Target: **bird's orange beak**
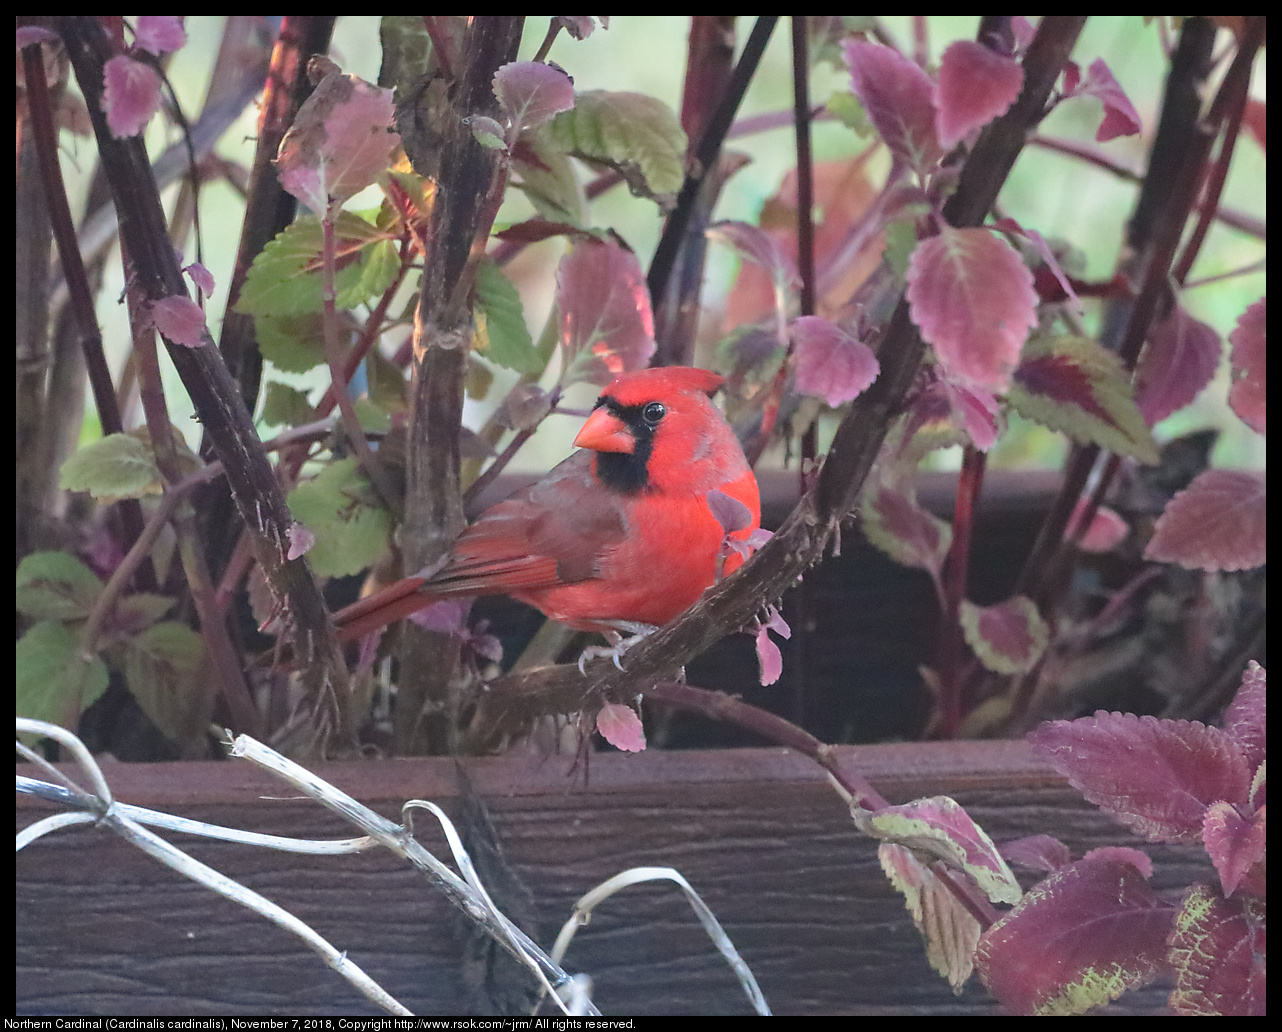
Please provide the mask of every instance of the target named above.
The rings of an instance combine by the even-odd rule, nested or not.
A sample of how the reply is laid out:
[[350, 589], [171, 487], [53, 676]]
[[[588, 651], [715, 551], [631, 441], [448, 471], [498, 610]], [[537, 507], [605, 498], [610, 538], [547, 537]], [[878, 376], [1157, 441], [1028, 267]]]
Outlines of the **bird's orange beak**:
[[594, 409], [574, 440], [574, 446], [600, 452], [635, 453], [636, 440], [624, 422], [604, 407]]

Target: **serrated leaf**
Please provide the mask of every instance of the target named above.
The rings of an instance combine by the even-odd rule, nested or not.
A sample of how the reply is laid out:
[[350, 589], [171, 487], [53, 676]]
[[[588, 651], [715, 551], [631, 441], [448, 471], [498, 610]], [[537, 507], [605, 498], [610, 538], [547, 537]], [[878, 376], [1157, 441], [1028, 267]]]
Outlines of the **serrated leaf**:
[[1025, 596], [1015, 596], [998, 604], [982, 607], [963, 599], [960, 607], [959, 620], [967, 643], [986, 668], [995, 672], [1008, 675], [1024, 673], [1032, 669], [1045, 651], [1049, 638], [1049, 630], [1033, 602]]
[[913, 492], [902, 492], [871, 477], [861, 497], [860, 510], [861, 528], [870, 543], [899, 564], [926, 570], [938, 582], [943, 563], [951, 546], [951, 526], [920, 507]]
[[68, 712], [68, 706], [78, 698], [78, 713], [101, 697], [108, 684], [108, 671], [102, 660], [95, 655], [87, 659], [82, 656], [77, 636], [61, 622], [41, 621], [32, 626], [16, 643], [15, 653], [17, 716], [44, 721], [64, 727]]
[[302, 373], [325, 365], [322, 314], [316, 312], [297, 316], [258, 316], [255, 320], [255, 331], [261, 354], [281, 372]]
[[400, 270], [401, 262], [396, 243], [391, 240], [379, 240], [363, 255], [360, 278], [352, 293], [352, 297], [360, 296], [349, 304], [343, 302], [349, 299], [340, 296], [336, 298], [336, 304], [340, 309], [349, 308], [368, 299], [380, 297], [394, 282]]
[[374, 182], [387, 168], [401, 137], [392, 129], [394, 109], [392, 90], [377, 87], [354, 76], [334, 72], [327, 74], [301, 106], [292, 125], [282, 140], [274, 162], [283, 188], [319, 214], [333, 201], [341, 203]]
[[578, 241], [558, 265], [556, 294], [559, 316], [560, 340], [565, 360], [562, 384], [586, 380], [603, 386], [621, 372], [645, 368], [655, 349], [653, 314], [645, 276], [634, 253], [614, 242], [587, 238]]
[[1135, 373], [1135, 398], [1147, 425], [1151, 427], [1193, 401], [1214, 376], [1222, 349], [1219, 335], [1212, 327], [1195, 319], [1177, 304], [1166, 318], [1151, 327], [1146, 346], [1141, 354]]
[[539, 214], [551, 222], [568, 224], [577, 228], [585, 228], [588, 224], [588, 208], [585, 193], [576, 173], [574, 163], [551, 142], [545, 127], [522, 137], [512, 151], [512, 168], [518, 179], [517, 185], [525, 194]]
[[982, 929], [979, 923], [935, 873], [910, 850], [892, 843], [881, 843], [878, 848], [879, 861], [892, 886], [904, 896], [905, 904], [926, 946], [927, 959], [933, 969], [947, 980], [955, 992], [959, 992], [973, 971], [973, 957]]
[[151, 449], [132, 434], [115, 433], [84, 447], [69, 456], [62, 466], [59, 482], [61, 490], [87, 491], [97, 500], [109, 504], [123, 498], [139, 498], [162, 493], [162, 479]]
[[125, 677], [128, 688], [145, 713], [167, 738], [181, 746], [198, 742], [209, 726], [213, 713], [214, 690], [206, 668], [204, 643], [199, 634], [186, 625], [173, 621], [154, 624], [128, 641], [125, 654]]
[[544, 363], [535, 346], [526, 324], [520, 295], [516, 288], [493, 262], [486, 260], [478, 267], [475, 286], [477, 308], [484, 313], [485, 334], [479, 350], [490, 361], [523, 374], [536, 375], [542, 371]]
[[120, 598], [115, 605], [109, 621], [108, 628], [111, 632], [121, 635], [134, 635], [156, 623], [174, 606], [175, 600], [167, 596], [140, 592]]
[[909, 260], [907, 295], [912, 319], [932, 346], [945, 373], [964, 384], [999, 393], [1005, 392], [1029, 332], [1037, 326], [1037, 298], [1032, 274], [1012, 246], [985, 228], [945, 229], [937, 236], [920, 241]]
[[1021, 889], [995, 844], [956, 801], [945, 795], [915, 800], [906, 804], [885, 807], [874, 812], [854, 808], [852, 813], [860, 830], [884, 841], [894, 843], [940, 859], [950, 866], [967, 872], [992, 902], [1013, 903], [1020, 899]]
[[940, 144], [946, 150], [953, 148], [973, 131], [979, 129], [1007, 111], [1017, 98], [1023, 86], [1023, 70], [1016, 57], [996, 52], [976, 41], [962, 40], [953, 43], [943, 52], [933, 96], [936, 109], [936, 129]]
[[1199, 475], [1188, 487], [1173, 497], [1155, 524], [1153, 536], [1145, 551], [1145, 559], [1161, 562], [1175, 562], [1187, 568], [1211, 571], [1251, 569], [1265, 564], [1267, 516], [1265, 480], [1253, 473], [1224, 470], [1207, 470]]
[[1092, 717], [1044, 723], [1027, 736], [1038, 754], [1047, 759], [1086, 798], [1149, 841], [1200, 842], [1205, 811], [1213, 802], [1246, 803], [1251, 774], [1235, 741], [1221, 730], [1195, 722], [1099, 711]]
[[606, 703], [596, 717], [597, 731], [611, 744], [622, 751], [637, 752], [644, 750], [645, 742], [642, 724], [635, 711], [626, 705], [611, 703]]
[[816, 316], [802, 316], [794, 321], [791, 330], [794, 347], [793, 360], [796, 372], [796, 389], [801, 393], [820, 398], [834, 408], [856, 397], [870, 386], [879, 373], [879, 364], [870, 347], [836, 324]]
[[265, 395], [260, 418], [267, 426], [296, 426], [312, 421], [315, 416], [315, 410], [308, 400], [307, 393], [285, 384], [269, 380], [266, 385]]
[[1087, 337], [1036, 337], [1027, 344], [1007, 396], [1012, 407], [1024, 417], [1076, 438], [1154, 465], [1158, 461], [1158, 448], [1132, 396], [1130, 381], [1118, 357]]
[[1261, 434], [1266, 433], [1266, 299], [1262, 298], [1246, 309], [1230, 334], [1233, 381], [1229, 395], [1229, 402], [1235, 413], [1249, 426]]
[[[235, 306], [237, 313], [258, 316], [291, 316], [322, 312], [322, 227], [318, 216], [302, 216], [275, 237], [254, 260]], [[343, 211], [335, 221], [335, 293], [344, 299], [358, 294], [360, 301], [369, 296], [358, 287], [365, 268], [359, 259], [361, 251], [386, 237], [377, 228], [353, 213]]]
[[555, 66], [539, 62], [510, 62], [497, 69], [493, 79], [493, 91], [509, 121], [518, 133], [542, 124], [561, 112], [571, 109], [575, 102], [573, 82], [565, 72]]
[[308, 554], [308, 559], [317, 573], [329, 576], [353, 575], [370, 566], [386, 553], [390, 542], [391, 519], [385, 509], [375, 504], [370, 488], [355, 459], [349, 458], [333, 462], [316, 478], [299, 484], [287, 497], [293, 517], [316, 536], [316, 544]]
[[932, 80], [919, 66], [890, 47], [851, 39], [843, 44], [846, 63], [851, 72], [853, 89], [878, 133], [894, 155], [905, 162], [921, 176], [929, 172], [944, 154], [936, 135]]
[[565, 153], [614, 168], [622, 173], [634, 194], [653, 198], [663, 206], [671, 205], [683, 183], [687, 138], [672, 110], [660, 100], [640, 93], [605, 91], [587, 91], [577, 94], [575, 108], [557, 115], [547, 126], [547, 138]]
[[45, 551], [30, 554], [22, 559], [16, 571], [16, 609], [23, 615], [36, 620], [76, 620], [86, 617], [102, 590], [102, 582], [87, 566], [70, 554], [58, 551]]
[[1018, 1014], [1058, 1015], [1083, 1013], [1151, 980], [1163, 970], [1166, 937], [1171, 925], [1173, 910], [1156, 895], [1134, 865], [1117, 860], [1084, 858], [1053, 873], [1026, 893], [1017, 905], [980, 937], [975, 966], [986, 986], [1007, 1008]]
[[1175, 920], [1169, 944], [1169, 959], [1176, 976], [1176, 985], [1169, 998], [1170, 1007], [1179, 1015], [1263, 1016], [1266, 1012], [1266, 908], [1264, 900], [1246, 896], [1224, 899], [1205, 885], [1196, 885], [1187, 895]]

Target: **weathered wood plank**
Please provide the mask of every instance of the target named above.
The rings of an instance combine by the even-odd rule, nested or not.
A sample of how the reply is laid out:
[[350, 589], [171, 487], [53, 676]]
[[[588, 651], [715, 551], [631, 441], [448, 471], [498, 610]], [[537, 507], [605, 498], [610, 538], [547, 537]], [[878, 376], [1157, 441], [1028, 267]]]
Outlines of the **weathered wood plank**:
[[[628, 865], [677, 866], [704, 896], [755, 973], [776, 1013], [984, 1013], [994, 1005], [974, 979], [959, 998], [929, 969], [907, 913], [880, 873], [873, 844], [854, 831], [841, 803], [812, 763], [781, 749], [593, 755], [587, 783], [566, 756], [534, 761], [513, 756], [467, 761], [472, 781], [491, 809], [509, 859], [532, 891], [543, 943], [549, 945], [577, 896]], [[49, 835], [17, 855], [17, 1006], [20, 1013], [237, 1014], [368, 1014], [373, 1009], [294, 939], [234, 905], [179, 878], [104, 830], [82, 829]], [[471, 1006], [460, 967], [459, 919], [422, 878], [387, 854], [322, 860], [170, 836], [200, 859], [250, 885], [312, 924], [419, 1014], [468, 1012]], [[942, 792], [957, 797], [997, 841], [1042, 831], [1062, 837], [1075, 851], [1136, 840], [1083, 802], [1018, 742], [901, 744], [842, 748], [841, 761], [857, 765], [893, 801]], [[566, 967], [593, 973], [597, 1003], [605, 1013], [748, 1013], [744, 997], [675, 889], [640, 886], [608, 901], [575, 940]], [[206, 820], [280, 834], [346, 837], [350, 831], [309, 800], [282, 799], [283, 788], [242, 762], [112, 766], [106, 770], [118, 799]], [[429, 798], [458, 813], [453, 761], [428, 759], [320, 765], [317, 772], [390, 817], [407, 797]], [[1208, 875], [1197, 848], [1146, 847], [1155, 859], [1154, 884], [1162, 891]], [[1129, 1013], [1161, 1007], [1165, 992], [1153, 988], [1126, 1000]], [[48, 808], [19, 797], [17, 823], [25, 827]], [[421, 839], [444, 846], [423, 821]]]

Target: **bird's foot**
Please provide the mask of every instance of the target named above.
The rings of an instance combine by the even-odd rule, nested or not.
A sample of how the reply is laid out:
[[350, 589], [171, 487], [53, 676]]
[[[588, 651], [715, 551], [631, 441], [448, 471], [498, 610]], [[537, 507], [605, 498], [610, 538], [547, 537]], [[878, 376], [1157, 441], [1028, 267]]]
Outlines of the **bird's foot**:
[[622, 672], [621, 656], [631, 647], [658, 629], [655, 625], [631, 621], [612, 621], [608, 627], [602, 628], [602, 632], [610, 644], [606, 646], [590, 646], [584, 649], [578, 661], [578, 670], [586, 677], [585, 664], [590, 660], [603, 657], [610, 657], [617, 668]]

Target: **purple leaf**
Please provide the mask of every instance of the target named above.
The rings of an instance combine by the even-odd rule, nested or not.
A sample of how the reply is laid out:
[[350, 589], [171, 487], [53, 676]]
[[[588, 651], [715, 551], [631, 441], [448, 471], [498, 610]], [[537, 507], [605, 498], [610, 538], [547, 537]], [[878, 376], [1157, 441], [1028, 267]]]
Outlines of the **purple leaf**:
[[1118, 997], [1123, 991], [1146, 984], [1163, 971], [1167, 936], [1172, 926], [1173, 910], [1156, 895], [1133, 865], [1115, 860], [1084, 859], [1054, 872], [1026, 894], [1014, 908], [980, 937], [975, 966], [988, 989], [1008, 1008], [1018, 1014], [1076, 1014]]
[[493, 78], [493, 92], [517, 133], [537, 126], [549, 120], [558, 113], [574, 106], [573, 81], [565, 72], [555, 66], [538, 62], [511, 62], [499, 68]]
[[107, 62], [104, 68], [104, 86], [101, 102], [111, 132], [118, 140], [139, 134], [159, 106], [161, 85], [159, 77], [151, 67], [124, 55], [118, 55]]
[[1071, 852], [1063, 842], [1049, 835], [1037, 834], [1003, 843], [1000, 848], [1003, 855], [1009, 863], [1033, 870], [1051, 872], [1069, 864], [1072, 860]]
[[1150, 427], [1192, 402], [1214, 376], [1222, 350], [1220, 338], [1213, 328], [1193, 318], [1178, 303], [1166, 318], [1151, 327], [1147, 344], [1139, 360], [1135, 375], [1136, 401], [1146, 422]]
[[935, 129], [934, 85], [928, 75], [918, 66], [889, 47], [851, 39], [843, 44], [846, 62], [852, 74], [852, 89], [863, 105], [872, 123], [895, 157], [909, 165], [921, 176], [932, 170], [943, 154]]
[[1155, 524], [1154, 533], [1145, 551], [1145, 559], [1161, 562], [1175, 562], [1187, 568], [1211, 571], [1251, 569], [1263, 565], [1266, 558], [1266, 492], [1263, 478], [1252, 473], [1223, 470], [1208, 470], [1197, 477], [1187, 489], [1174, 495]]
[[1239, 689], [1223, 717], [1223, 731], [1237, 742], [1249, 767], [1254, 770], [1265, 760], [1266, 738], [1266, 671], [1258, 662], [1251, 660], [1244, 671]]
[[950, 150], [974, 131], [1006, 112], [1018, 96], [1023, 85], [1023, 69], [1014, 57], [997, 53], [980, 43], [962, 40], [952, 43], [942, 55], [938, 83], [934, 90], [937, 135], [942, 148]]
[[1069, 278], [1064, 271], [1054, 252], [1043, 236], [1037, 230], [1027, 229], [1012, 217], [1005, 217], [994, 222], [992, 227], [1005, 233], [1017, 235], [1031, 244], [1047, 268], [1054, 276], [1067, 298], [1071, 300], [1078, 313], [1083, 312], [1083, 306]]
[[163, 336], [174, 343], [189, 347], [201, 347], [209, 340], [205, 328], [205, 314], [196, 302], [185, 296], [175, 295], [152, 302], [151, 307], [154, 324]]
[[1200, 842], [1205, 811], [1214, 802], [1246, 803], [1251, 774], [1236, 743], [1224, 731], [1198, 723], [1100, 711], [1094, 717], [1044, 723], [1028, 735], [1036, 751], [1048, 760], [1089, 800], [1150, 841]]
[[286, 558], [291, 561], [301, 557], [312, 548], [315, 543], [315, 536], [304, 524], [294, 521], [287, 530], [287, 536], [289, 543], [289, 547]]
[[858, 396], [875, 380], [879, 370], [877, 359], [869, 347], [830, 321], [816, 316], [803, 316], [795, 320], [792, 326], [794, 349], [793, 359], [796, 373], [796, 388], [799, 392], [823, 399], [831, 407], [836, 407]]
[[752, 525], [753, 520], [751, 511], [744, 503], [720, 490], [714, 489], [707, 492], [707, 500], [709, 508], [727, 535]]
[[1036, 299], [1032, 274], [1009, 243], [985, 229], [945, 229], [940, 235], [919, 242], [909, 261], [907, 294], [912, 318], [932, 346], [946, 374], [964, 384], [1002, 394], [1007, 388], [1029, 331], [1037, 326]]
[[1232, 896], [1255, 865], [1264, 863], [1266, 842], [1266, 811], [1262, 808], [1245, 818], [1238, 809], [1225, 802], [1217, 802], [1207, 809], [1203, 824], [1203, 843], [1220, 876], [1222, 888], [1226, 896]]
[[1266, 432], [1265, 386], [1266, 378], [1265, 344], [1266, 336], [1266, 299], [1262, 298], [1246, 309], [1231, 333], [1233, 380], [1229, 395], [1229, 402], [1235, 413], [1249, 426], [1262, 435]]
[[375, 181], [387, 168], [400, 137], [390, 128], [394, 117], [392, 90], [378, 88], [354, 76], [333, 71], [327, 73], [301, 108], [280, 145], [275, 162], [282, 187], [318, 214], [323, 214], [331, 200], [341, 203]]
[[560, 339], [565, 361], [562, 384], [583, 380], [604, 385], [621, 372], [645, 368], [655, 349], [653, 316], [645, 276], [634, 253], [614, 242], [587, 238], [579, 240], [561, 261], [557, 273], [557, 300], [560, 324]]
[[622, 704], [606, 703], [597, 715], [596, 722], [598, 731], [606, 741], [623, 751], [638, 752], [645, 749], [645, 739], [641, 720], [631, 708]]
[[173, 16], [141, 16], [137, 19], [135, 38], [137, 46], [159, 57], [166, 53], [177, 51], [186, 44], [186, 36], [181, 17]]
[[1104, 104], [1104, 117], [1096, 133], [1096, 142], [1106, 142], [1119, 136], [1139, 134], [1142, 120], [1103, 59], [1097, 59], [1090, 67], [1085, 81], [1081, 80], [1079, 67], [1071, 60], [1065, 68], [1065, 97], [1080, 96], [1094, 96]]
[[1176, 972], [1176, 985], [1169, 998], [1170, 1007], [1179, 1015], [1225, 1015], [1258, 1016], [1266, 1013], [1266, 913], [1264, 900], [1242, 895], [1225, 900], [1207, 886], [1198, 885], [1186, 896], [1169, 941], [1169, 959]]

